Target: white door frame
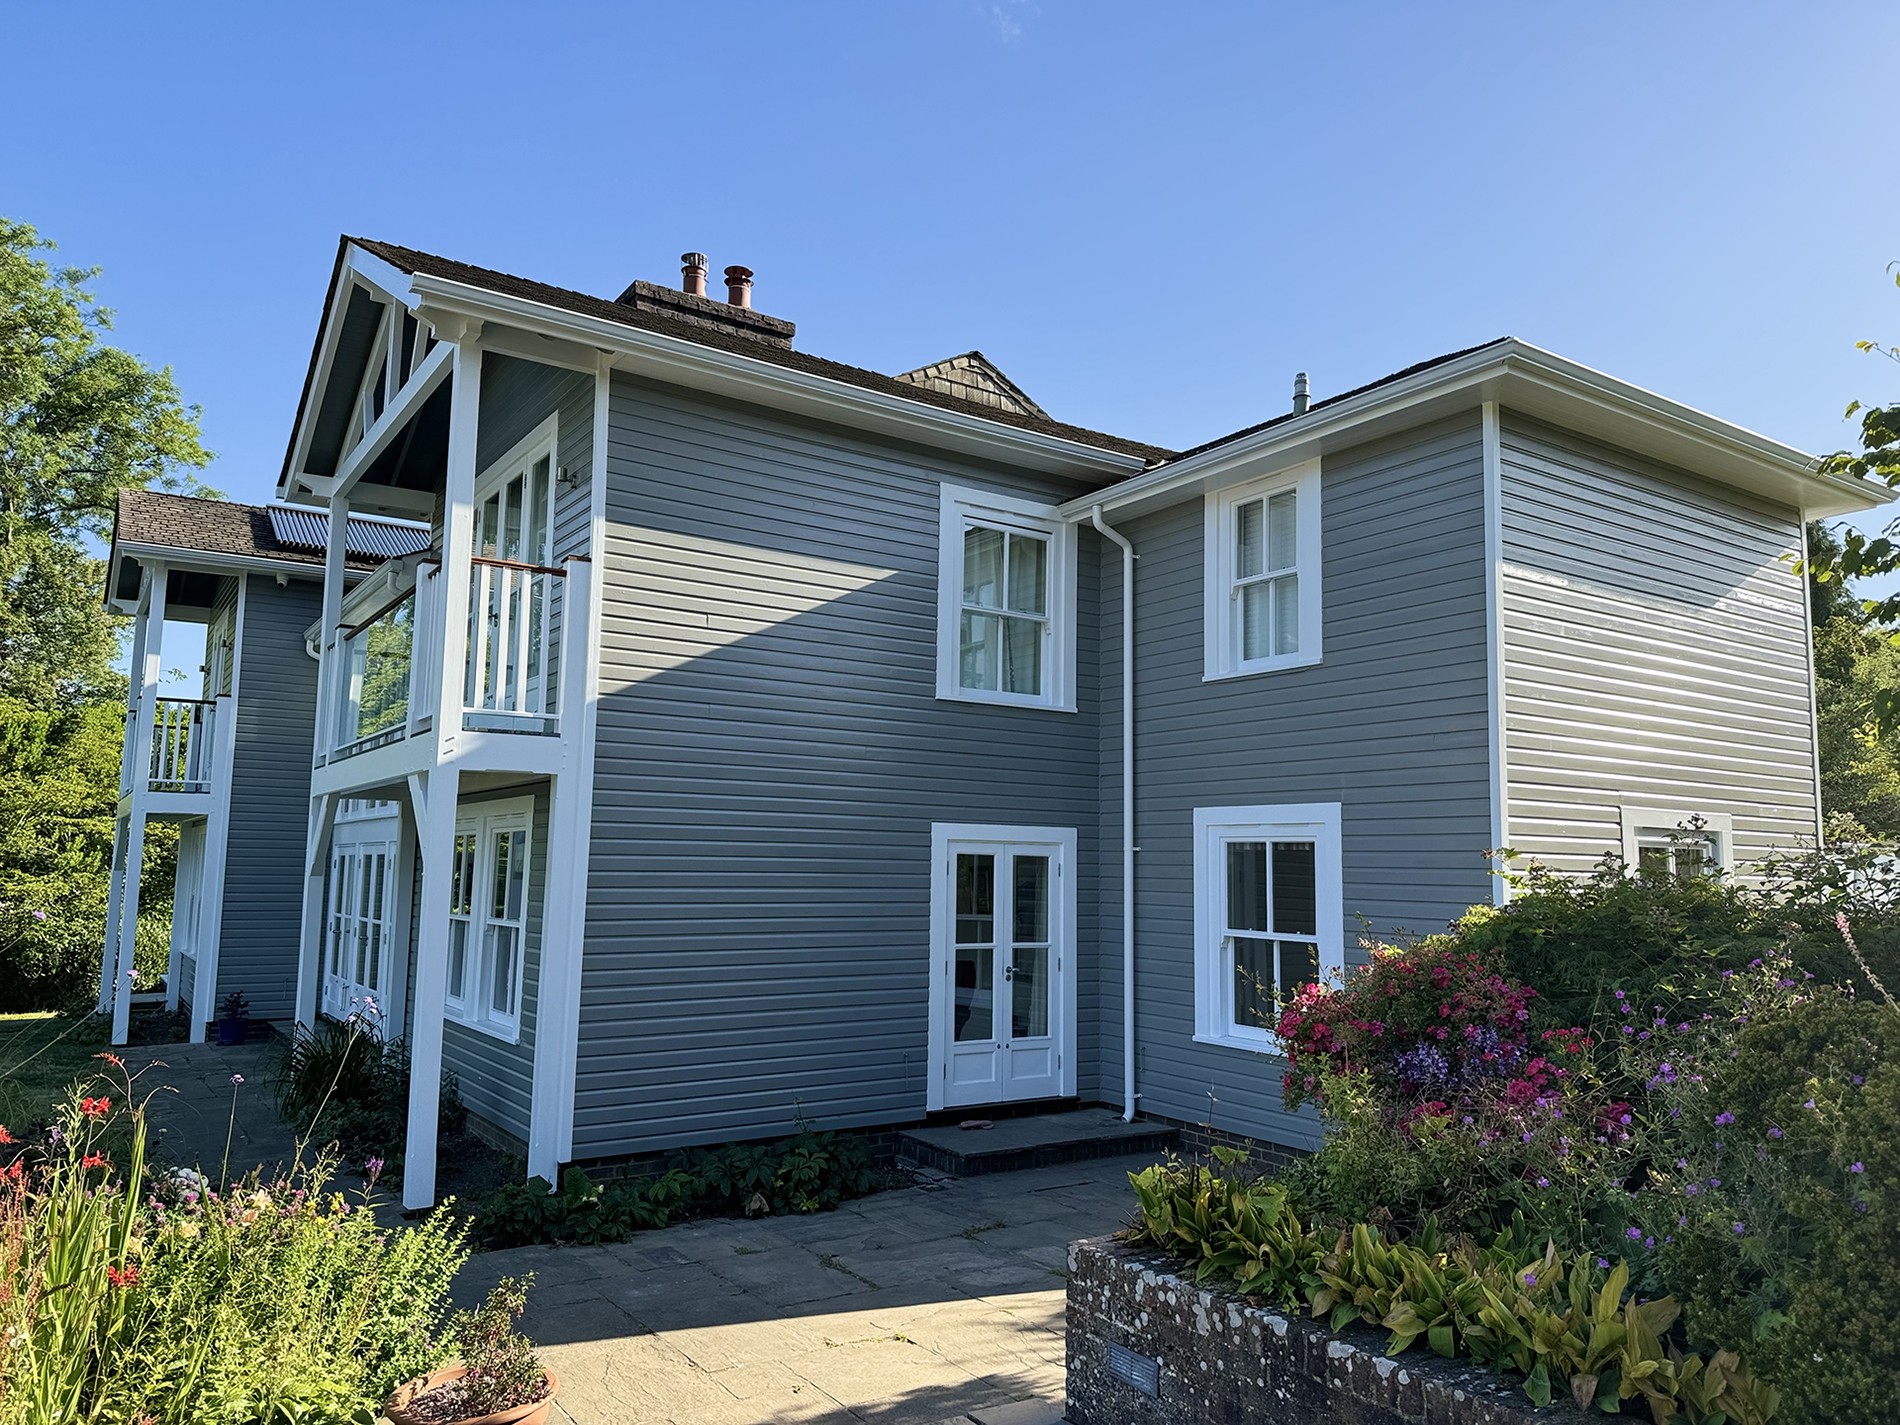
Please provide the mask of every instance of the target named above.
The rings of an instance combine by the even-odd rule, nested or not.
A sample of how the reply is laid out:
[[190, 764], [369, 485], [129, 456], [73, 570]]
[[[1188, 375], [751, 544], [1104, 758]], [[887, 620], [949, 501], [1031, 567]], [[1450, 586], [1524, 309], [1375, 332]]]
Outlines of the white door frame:
[[[930, 952], [927, 1111], [946, 1108], [946, 1085], [950, 1060], [955, 911], [954, 856], [961, 850], [1029, 849], [1049, 852], [1056, 883], [1050, 895], [1052, 976], [1050, 1035], [1057, 1061], [1057, 1098], [1076, 1095], [1077, 941], [1077, 833], [1074, 828], [965, 823], [932, 823], [931, 834]], [[1012, 1101], [1001, 1096], [992, 1102]]]
[[[389, 1022], [401, 1010], [392, 1006], [393, 988], [399, 978], [398, 966], [407, 954], [407, 945], [397, 943], [398, 906], [407, 889], [399, 884], [401, 819], [394, 806], [338, 819], [333, 830], [325, 903], [319, 979], [319, 1007], [324, 1016], [342, 1020], [362, 1010], [361, 995], [372, 994], [378, 999], [375, 1011], [367, 1016], [375, 1031], [392, 1037], [400, 1029]], [[337, 912], [340, 862], [349, 857], [381, 856], [383, 863], [382, 902], [373, 911], [382, 931], [378, 954], [379, 986], [357, 984], [353, 975], [333, 976], [329, 969]], [[341, 916], [349, 928], [340, 951], [343, 968], [348, 972], [358, 950], [356, 916], [360, 903], [355, 882], [351, 882], [351, 905]]]

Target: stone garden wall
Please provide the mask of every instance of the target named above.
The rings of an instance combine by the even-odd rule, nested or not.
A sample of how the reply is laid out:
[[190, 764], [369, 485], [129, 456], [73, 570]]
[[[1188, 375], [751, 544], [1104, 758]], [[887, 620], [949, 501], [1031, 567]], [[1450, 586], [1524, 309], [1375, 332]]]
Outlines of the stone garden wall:
[[1319, 1323], [1255, 1306], [1235, 1293], [1194, 1286], [1165, 1255], [1101, 1238], [1072, 1243], [1067, 1301], [1067, 1420], [1075, 1425], [1436, 1425], [1579, 1425], [1587, 1417], [1566, 1403], [1537, 1411], [1514, 1383], [1469, 1364], [1443, 1360], [1419, 1345], [1395, 1360], [1380, 1354], [1385, 1335], [1361, 1328], [1335, 1334]]

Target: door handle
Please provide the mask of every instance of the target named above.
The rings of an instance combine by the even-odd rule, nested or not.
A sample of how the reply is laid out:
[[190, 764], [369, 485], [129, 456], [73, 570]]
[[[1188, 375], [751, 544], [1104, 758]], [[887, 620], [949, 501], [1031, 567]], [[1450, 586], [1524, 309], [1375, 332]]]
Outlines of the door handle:
[[1006, 981], [1012, 981], [1017, 968], [1012, 964], [1005, 967], [1004, 976]]

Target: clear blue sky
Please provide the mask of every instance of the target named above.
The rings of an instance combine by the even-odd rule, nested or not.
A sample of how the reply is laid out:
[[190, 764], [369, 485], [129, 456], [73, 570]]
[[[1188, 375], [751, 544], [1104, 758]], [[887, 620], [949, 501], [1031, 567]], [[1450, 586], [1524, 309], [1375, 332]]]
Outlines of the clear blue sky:
[[72, 263], [99, 264], [124, 344], [173, 368], [219, 458], [207, 478], [234, 498], [265, 499], [278, 472], [339, 232], [365, 233], [609, 296], [635, 276], [674, 282], [683, 249], [756, 268], [758, 306], [797, 321], [803, 349], [889, 372], [979, 346], [1057, 417], [1168, 445], [1192, 444], [1284, 409], [1296, 368], [1321, 397], [1442, 351], [1511, 333], [1812, 451], [1842, 447], [1847, 399], [1894, 395], [1900, 370], [1852, 350], [1863, 336], [1900, 342], [1900, 294], [1883, 268], [1900, 255], [1892, 100], [1900, 5], [1141, 5], [1029, 0], [921, 0], [900, 4], [482, 4], [202, 6], [14, 3], [5, 20], [12, 139], [0, 164], [0, 211], [36, 223]]

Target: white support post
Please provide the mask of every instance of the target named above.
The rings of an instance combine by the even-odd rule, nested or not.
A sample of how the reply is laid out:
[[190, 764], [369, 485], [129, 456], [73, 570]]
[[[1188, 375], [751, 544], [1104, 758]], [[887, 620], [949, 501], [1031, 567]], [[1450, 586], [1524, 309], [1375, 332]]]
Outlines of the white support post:
[[322, 766], [340, 741], [337, 728], [339, 667], [337, 655], [346, 577], [348, 496], [344, 493], [330, 499], [321, 621], [318, 642], [320, 654], [316, 715], [314, 765]]
[[118, 936], [118, 955], [112, 993], [112, 1044], [123, 1046], [127, 1040], [138, 920], [140, 884], [153, 737], [153, 713], [162, 672], [162, 634], [166, 603], [167, 571], [163, 565], [154, 565], [143, 617], [145, 625], [141, 665], [132, 671], [143, 686], [132, 737], [132, 808], [127, 827], [127, 853]]
[[469, 580], [473, 550], [473, 500], [482, 358], [478, 326], [463, 331], [454, 352], [445, 491], [440, 635], [430, 656], [441, 658], [435, 721], [436, 766], [428, 773], [419, 840], [423, 867], [418, 945], [408, 1040], [411, 1054], [410, 1104], [402, 1197], [406, 1209], [427, 1208], [435, 1201], [440, 1076], [442, 1071], [451, 866], [459, 789], [458, 750], [462, 741], [464, 665], [468, 656]]
[[296, 1023], [307, 1030], [314, 1024], [318, 1005], [326, 915], [326, 897], [330, 839], [338, 798], [332, 793], [320, 793], [311, 800], [307, 831], [294, 1014]]
[[126, 853], [127, 823], [125, 816], [115, 815], [115, 833], [110, 869], [106, 928], [103, 946], [97, 1012], [105, 1015], [112, 1011], [114, 974], [117, 961], [117, 948], [124, 878], [124, 861]]

